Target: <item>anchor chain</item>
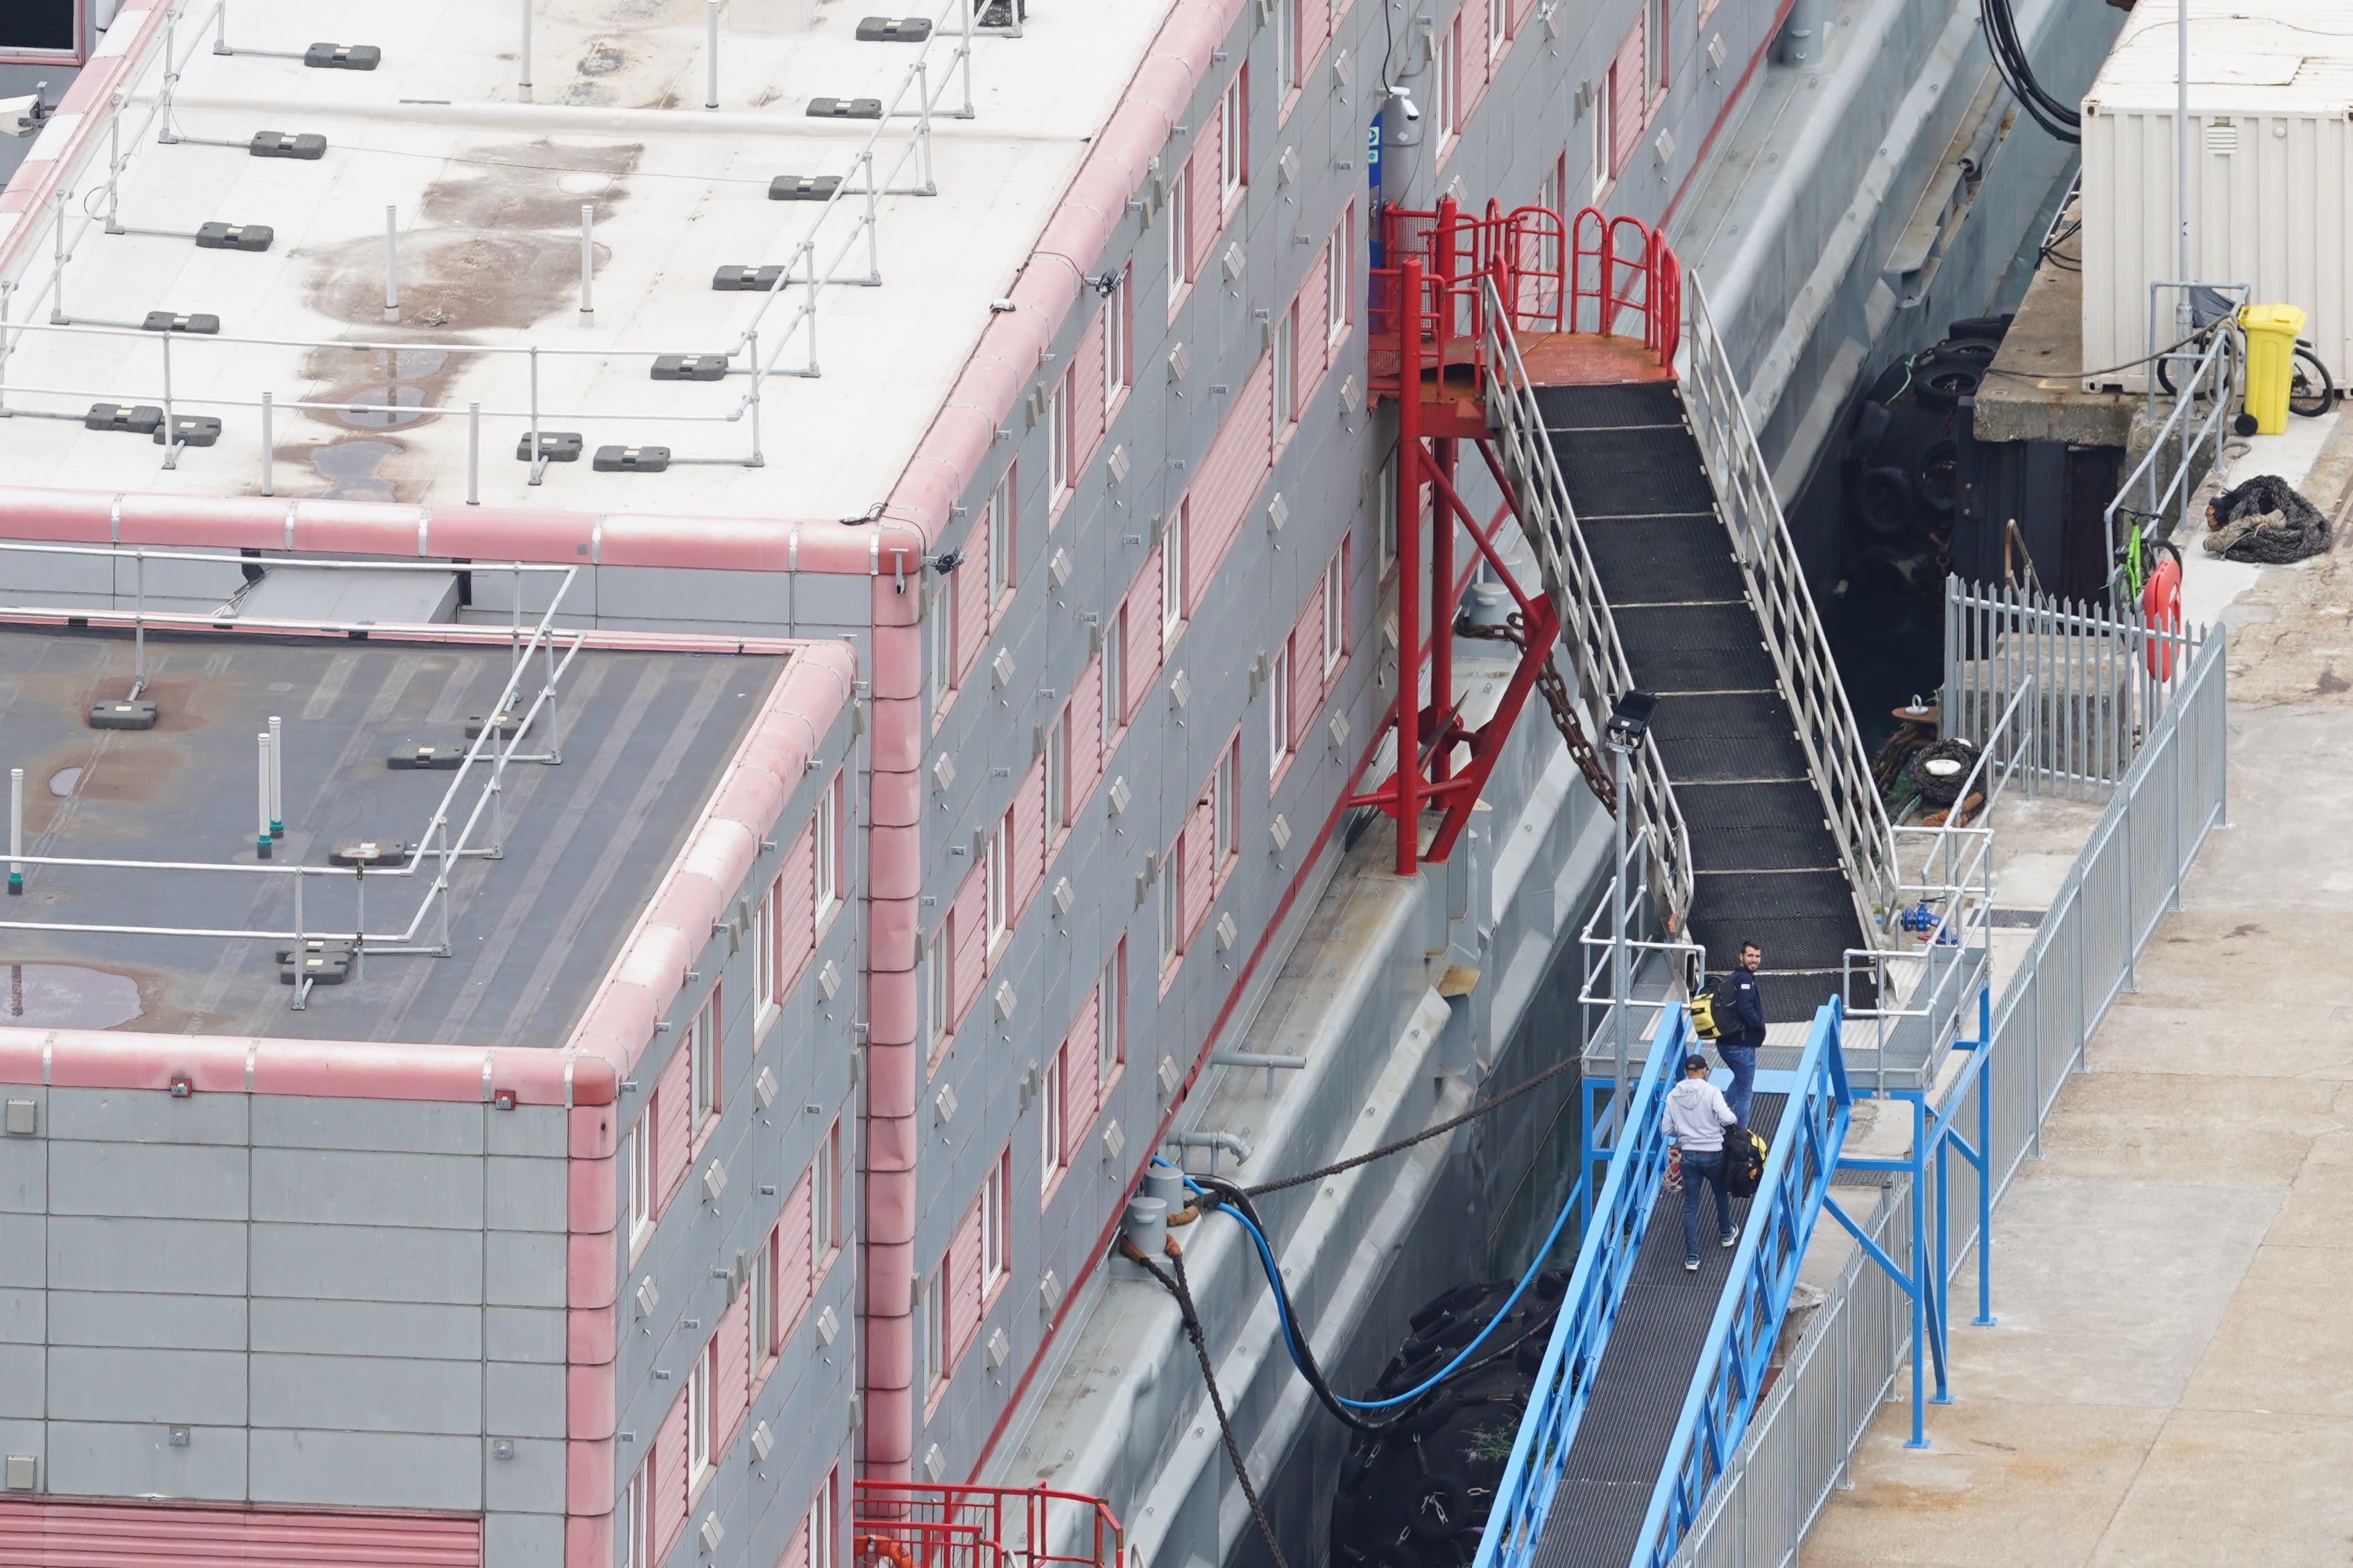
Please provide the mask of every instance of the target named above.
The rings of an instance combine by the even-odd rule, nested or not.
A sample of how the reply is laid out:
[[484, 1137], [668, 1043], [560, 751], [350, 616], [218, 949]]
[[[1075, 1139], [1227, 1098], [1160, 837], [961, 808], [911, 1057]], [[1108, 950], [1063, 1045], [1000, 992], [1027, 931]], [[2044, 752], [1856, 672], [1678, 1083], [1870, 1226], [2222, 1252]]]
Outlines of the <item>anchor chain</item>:
[[[1547, 652], [1536, 669], [1535, 683], [1545, 699], [1569, 752], [1595, 796], [1614, 817], [1618, 811], [1617, 791], [1608, 771], [1602, 766], [1577, 715], [1565, 682]], [[1515, 609], [1502, 626], [1479, 626], [1459, 616], [1454, 630], [1457, 636], [1477, 639], [1506, 641], [1527, 652], [1523, 614]]]

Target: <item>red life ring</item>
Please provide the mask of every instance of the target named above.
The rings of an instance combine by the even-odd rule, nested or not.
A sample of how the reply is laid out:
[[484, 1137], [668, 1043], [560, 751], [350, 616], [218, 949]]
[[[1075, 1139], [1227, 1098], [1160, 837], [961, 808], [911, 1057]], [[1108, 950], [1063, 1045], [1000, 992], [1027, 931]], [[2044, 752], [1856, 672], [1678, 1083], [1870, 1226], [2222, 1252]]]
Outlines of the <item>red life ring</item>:
[[2178, 560], [2168, 552], [2158, 556], [2143, 588], [2141, 609], [2148, 635], [2146, 649], [2146, 663], [2151, 676], [2161, 681], [2171, 678], [2181, 621], [2180, 602], [2181, 570]]
[[862, 1568], [872, 1568], [876, 1564], [886, 1562], [893, 1568], [915, 1568], [913, 1555], [904, 1544], [891, 1537], [869, 1534], [857, 1537], [854, 1545], [854, 1561]]

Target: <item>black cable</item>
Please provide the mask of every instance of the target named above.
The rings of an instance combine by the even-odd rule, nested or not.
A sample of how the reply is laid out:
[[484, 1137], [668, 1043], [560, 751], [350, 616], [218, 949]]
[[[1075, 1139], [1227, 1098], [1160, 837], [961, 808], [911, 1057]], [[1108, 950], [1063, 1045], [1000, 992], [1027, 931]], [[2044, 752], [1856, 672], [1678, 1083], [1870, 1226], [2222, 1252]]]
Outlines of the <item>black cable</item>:
[[1997, 71], [2022, 108], [2046, 133], [2066, 143], [2081, 142], [2081, 111], [2051, 94], [2038, 80], [2017, 27], [2010, 0], [1980, 0], [1980, 23]]
[[2011, 0], [1985, 0], [2002, 33], [2009, 57], [2019, 79], [2034, 100], [2063, 125], [2080, 131], [2080, 111], [2077, 106], [2063, 101], [2042, 88], [2033, 72], [2030, 57], [2018, 29]]
[[[1277, 1296], [1279, 1317], [1295, 1331], [1288, 1336], [1295, 1365], [1320, 1402], [1336, 1418], [1355, 1430], [1373, 1435], [1384, 1434], [1419, 1414], [1424, 1405], [1418, 1400], [1388, 1420], [1376, 1420], [1358, 1415], [1333, 1394], [1279, 1271], [1268, 1269], [1269, 1284]], [[1216, 1176], [1196, 1176], [1189, 1178], [1203, 1192], [1195, 1203], [1204, 1213], [1228, 1203], [1263, 1236], [1266, 1227], [1245, 1189]], [[1456, 1369], [1450, 1377], [1459, 1377], [1480, 1371], [1512, 1354], [1538, 1331], [1549, 1332], [1552, 1317], [1536, 1318], [1522, 1333], [1492, 1348], [1486, 1354]], [[1499, 1312], [1511, 1304], [1508, 1299], [1498, 1309]]]
[[2107, 367], [2062, 372], [2004, 369], [1989, 366], [1984, 374], [2004, 375], [2028, 379], [2052, 377], [2063, 379], [2079, 379], [2114, 374], [2158, 360], [2201, 339], [2209, 329], [2201, 329], [2155, 353]]
[[1577, 1065], [1578, 1058], [1571, 1055], [1511, 1089], [1459, 1115], [1366, 1152], [1306, 1173], [1243, 1189], [1251, 1197], [1266, 1195], [1324, 1179], [1388, 1156], [1452, 1131], [1504, 1105]]
[[1177, 1304], [1184, 1329], [1194, 1347], [1227, 1452], [1253, 1519], [1278, 1568], [1290, 1568], [1248, 1470], [1215, 1377], [1199, 1319], [1186, 1276], [1181, 1251], [1172, 1247], [1168, 1253], [1176, 1272], [1173, 1279], [1131, 1243], [1122, 1243], [1124, 1251], [1172, 1293]]
[[[1288, 1336], [1297, 1369], [1323, 1405], [1340, 1422], [1360, 1432], [1378, 1434], [1402, 1423], [1410, 1411], [1384, 1421], [1366, 1418], [1345, 1407], [1334, 1394], [1313, 1352], [1303, 1326]], [[1206, 1214], [1219, 1203], [1229, 1204], [1263, 1235], [1265, 1227], [1251, 1203], [1249, 1193], [1236, 1184], [1214, 1176], [1197, 1176], [1191, 1179], [1209, 1195], [1197, 1200], [1197, 1207]], [[1279, 1315], [1287, 1326], [1300, 1323], [1278, 1271], [1269, 1270], [1269, 1283], [1277, 1295]]]

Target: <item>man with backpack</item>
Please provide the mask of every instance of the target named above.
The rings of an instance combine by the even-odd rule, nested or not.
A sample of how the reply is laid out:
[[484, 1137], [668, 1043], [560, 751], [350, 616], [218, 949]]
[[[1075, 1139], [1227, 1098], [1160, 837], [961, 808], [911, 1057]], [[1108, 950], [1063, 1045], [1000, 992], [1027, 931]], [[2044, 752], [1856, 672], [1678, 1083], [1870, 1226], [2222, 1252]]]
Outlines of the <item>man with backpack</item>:
[[1751, 940], [1741, 943], [1736, 965], [1717, 982], [1715, 991], [1715, 1016], [1722, 1031], [1715, 1043], [1720, 1056], [1732, 1075], [1731, 1088], [1725, 1098], [1736, 1119], [1745, 1126], [1748, 1120], [1756, 1068], [1756, 1052], [1766, 1041], [1766, 1022], [1757, 974], [1762, 961], [1761, 948]]
[[1663, 1114], [1664, 1132], [1680, 1148], [1683, 1180], [1681, 1209], [1688, 1272], [1700, 1268], [1698, 1225], [1701, 1181], [1714, 1189], [1721, 1247], [1730, 1248], [1738, 1237], [1732, 1215], [1732, 1194], [1727, 1185], [1725, 1150], [1726, 1130], [1738, 1124], [1724, 1095], [1710, 1082], [1706, 1058], [1694, 1051], [1683, 1059], [1683, 1078], [1666, 1095]]

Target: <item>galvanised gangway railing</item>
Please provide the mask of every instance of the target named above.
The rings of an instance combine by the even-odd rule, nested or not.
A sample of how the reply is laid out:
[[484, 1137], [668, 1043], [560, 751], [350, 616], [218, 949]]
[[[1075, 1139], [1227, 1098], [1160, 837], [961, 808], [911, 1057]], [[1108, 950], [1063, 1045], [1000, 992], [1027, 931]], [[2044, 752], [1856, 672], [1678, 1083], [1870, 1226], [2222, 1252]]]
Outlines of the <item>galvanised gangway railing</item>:
[[1687, 351], [1682, 381], [1684, 401], [1760, 626], [1854, 892], [1858, 915], [1866, 931], [1883, 929], [1899, 893], [1891, 822], [1862, 745], [1861, 736], [1746, 409], [1740, 384], [1708, 310], [1699, 279], [1689, 279]]
[[1719, 1300], [1638, 1538], [1633, 1568], [1664, 1568], [1740, 1443], [1772, 1362], [1786, 1310], [1843, 1148], [1852, 1104], [1841, 1043], [1842, 1007], [1834, 998], [1818, 1010], [1733, 1261], [1729, 1283]]
[[1609, 1170], [1584, 1232], [1575, 1267], [1479, 1547], [1475, 1568], [1492, 1568], [1526, 1561], [1541, 1536], [1592, 1390], [1593, 1383], [1657, 1203], [1669, 1158], [1660, 1105], [1694, 1042], [1687, 1010], [1674, 1005], [1663, 1010], [1641, 1067], [1627, 1122], [1631, 1131], [1606, 1152]]

